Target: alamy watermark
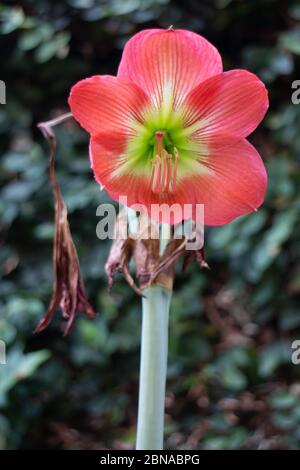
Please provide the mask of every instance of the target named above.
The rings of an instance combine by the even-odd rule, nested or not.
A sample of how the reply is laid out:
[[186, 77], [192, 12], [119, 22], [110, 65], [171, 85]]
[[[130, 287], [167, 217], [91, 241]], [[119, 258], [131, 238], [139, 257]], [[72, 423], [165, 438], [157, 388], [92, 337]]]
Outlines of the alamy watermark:
[[294, 340], [291, 346], [291, 347], [293, 350], [292, 357], [291, 355], [291, 360], [294, 365], [299, 365], [300, 363], [300, 340]]
[[2, 340], [0, 340], [0, 365], [5, 365], [6, 363], [6, 345], [4, 341]]
[[294, 80], [292, 83], [291, 88], [296, 91], [294, 91], [291, 96], [291, 99], [292, 103], [296, 105], [300, 104], [300, 80]]
[[[118, 238], [123, 239], [128, 238], [129, 234], [133, 238], [146, 238], [155, 239], [159, 238], [158, 222], [159, 220], [174, 227], [174, 238], [179, 239], [186, 238], [186, 250], [198, 250], [202, 248], [204, 243], [204, 204], [175, 204], [169, 205], [165, 203], [157, 204], [151, 204], [150, 209], [141, 204], [135, 204], [130, 206], [130, 211], [141, 214], [145, 214], [152, 220], [151, 230], [145, 231], [140, 219], [136, 219], [136, 224], [133, 232], [130, 226], [130, 212], [127, 213], [127, 223], [122, 225], [118, 233], [115, 233], [115, 225], [117, 217], [117, 210], [113, 204], [108, 203], [99, 205], [96, 211], [96, 215], [101, 218], [96, 227], [96, 235], [101, 240]], [[124, 206], [128, 206], [126, 196], [119, 196], [119, 212]]]
[[2, 80], [0, 80], [0, 104], [6, 104], [6, 85], [4, 81]]

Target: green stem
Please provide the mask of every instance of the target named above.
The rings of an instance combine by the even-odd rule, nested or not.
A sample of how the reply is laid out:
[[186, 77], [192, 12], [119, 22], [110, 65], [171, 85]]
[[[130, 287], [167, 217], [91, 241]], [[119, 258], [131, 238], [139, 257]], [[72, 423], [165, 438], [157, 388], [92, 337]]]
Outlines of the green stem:
[[163, 449], [164, 418], [164, 408], [166, 381], [168, 346], [168, 325], [169, 309], [172, 292], [169, 290], [159, 286], [152, 286], [144, 290], [145, 297], [142, 302], [143, 310], [142, 326], [141, 349], [140, 381], [137, 437], [136, 450], [159, 450]]
[[[168, 329], [169, 311], [172, 292], [171, 290], [158, 286], [151, 286], [144, 290], [145, 296], [142, 301], [143, 314], [142, 319], [141, 352], [140, 377], [138, 418], [137, 435], [137, 450], [163, 450], [164, 423], [164, 408], [167, 370], [168, 344]], [[166, 224], [161, 224], [160, 247], [160, 254], [161, 256], [169, 241], [171, 233], [170, 226]]]

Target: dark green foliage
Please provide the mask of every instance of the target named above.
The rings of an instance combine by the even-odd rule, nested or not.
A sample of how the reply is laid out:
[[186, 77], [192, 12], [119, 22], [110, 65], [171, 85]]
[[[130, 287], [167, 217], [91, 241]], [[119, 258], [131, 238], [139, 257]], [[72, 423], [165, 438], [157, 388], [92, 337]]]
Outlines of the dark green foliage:
[[71, 336], [62, 339], [60, 322], [56, 320], [45, 333], [37, 337], [31, 333], [48, 305], [51, 294], [52, 267], [53, 201], [48, 181], [46, 147], [35, 123], [66, 111], [69, 88], [79, 79], [97, 73], [116, 73], [123, 44], [134, 32], [147, 27], [180, 27], [194, 30], [204, 35], [220, 49], [226, 68], [246, 68], [258, 74], [266, 83], [270, 93], [271, 106], [265, 122], [250, 138], [266, 160], [269, 176], [269, 188], [266, 203], [258, 212], [223, 227], [206, 230], [206, 249], [211, 271], [201, 271], [193, 264], [185, 276], [178, 273], [171, 313], [168, 391], [166, 405], [166, 448], [240, 449], [300, 448], [300, 366], [291, 363], [292, 341], [300, 338], [300, 225], [300, 106], [291, 103], [292, 81], [300, 78], [299, 60], [300, 50], [300, 7], [297, 1], [264, 0], [238, 1], [98, 0], [28, 1], [0, 3], [1, 79], [7, 84], [7, 105], [0, 105], [0, 182], [1, 186], [0, 215], [1, 240], [0, 251], [0, 338], [8, 344], [7, 365], [0, 365], [0, 447], [68, 449], [119, 448], [134, 446], [139, 359], [140, 301], [119, 277], [110, 296], [107, 292], [103, 266], [110, 245], [96, 238], [96, 207], [107, 198], [93, 180], [87, 155], [88, 137], [74, 124], [67, 129], [57, 128], [58, 144], [57, 170], [70, 215], [70, 224], [79, 253], [88, 294], [99, 314], [95, 322], [80, 317]]

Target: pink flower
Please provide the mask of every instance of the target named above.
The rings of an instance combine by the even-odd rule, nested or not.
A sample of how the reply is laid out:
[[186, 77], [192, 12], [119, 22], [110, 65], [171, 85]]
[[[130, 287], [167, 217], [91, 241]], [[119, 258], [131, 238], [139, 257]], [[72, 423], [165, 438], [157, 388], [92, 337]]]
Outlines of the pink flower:
[[206, 225], [222, 225], [241, 215], [254, 211], [262, 204], [266, 189], [267, 177], [264, 165], [257, 151], [246, 139], [262, 120], [268, 108], [268, 96], [264, 84], [253, 74], [244, 70], [223, 71], [221, 58], [215, 47], [202, 37], [190, 31], [153, 29], [143, 31], [132, 37], [125, 46], [117, 76], [94, 76], [78, 82], [71, 90], [69, 101], [72, 113], [81, 126], [90, 133], [90, 160], [96, 179], [115, 200], [120, 196], [127, 196], [129, 206], [139, 203], [145, 205], [150, 212], [151, 204], [193, 204], [204, 204]]

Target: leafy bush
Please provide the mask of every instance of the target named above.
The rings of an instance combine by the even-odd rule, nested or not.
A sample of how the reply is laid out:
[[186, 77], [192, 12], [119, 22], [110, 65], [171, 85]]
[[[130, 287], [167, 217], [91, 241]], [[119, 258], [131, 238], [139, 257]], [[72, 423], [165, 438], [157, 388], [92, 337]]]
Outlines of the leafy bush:
[[218, 47], [223, 56], [225, 68], [249, 68], [265, 81], [270, 93], [271, 107], [264, 124], [250, 137], [265, 159], [269, 175], [269, 188], [266, 203], [258, 212], [223, 227], [206, 230], [206, 249], [211, 271], [202, 272], [192, 265], [185, 276], [178, 273], [172, 306], [170, 332], [170, 350], [166, 407], [166, 444], [168, 448], [240, 449], [300, 448], [300, 367], [291, 363], [291, 342], [300, 337], [299, 295], [300, 291], [299, 211], [300, 207], [300, 106], [291, 104], [292, 80], [300, 78], [299, 61], [300, 10], [297, 1], [255, 0], [244, 2], [230, 0], [196, 1], [140, 0], [40, 0], [0, 3], [1, 78], [7, 84], [7, 105], [0, 105], [1, 189], [0, 208], [1, 232], [0, 338], [7, 343], [7, 366], [0, 365], [0, 447], [7, 448], [95, 449], [134, 446], [138, 378], [140, 321], [140, 302], [119, 277], [110, 296], [107, 291], [103, 267], [110, 244], [96, 239], [96, 207], [108, 198], [93, 181], [87, 155], [87, 137], [74, 123], [57, 129], [58, 143], [57, 170], [69, 210], [71, 227], [79, 253], [88, 294], [99, 314], [95, 321], [80, 318], [71, 336], [62, 339], [60, 321], [55, 321], [45, 333], [37, 337], [32, 333], [51, 296], [52, 268], [53, 202], [47, 174], [47, 156], [43, 140], [35, 123], [66, 111], [69, 88], [79, 79], [97, 73], [115, 73], [123, 45], [132, 34], [143, 28], [175, 26], [190, 29], [204, 35]]

